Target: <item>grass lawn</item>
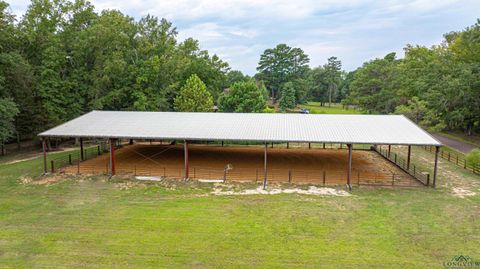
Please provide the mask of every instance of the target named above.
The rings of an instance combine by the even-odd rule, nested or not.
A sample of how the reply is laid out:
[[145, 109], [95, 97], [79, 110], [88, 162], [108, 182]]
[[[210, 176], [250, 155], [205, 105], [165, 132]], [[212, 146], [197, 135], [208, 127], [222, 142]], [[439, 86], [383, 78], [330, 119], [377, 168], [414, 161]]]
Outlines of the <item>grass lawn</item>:
[[321, 107], [319, 102], [308, 102], [308, 104], [306, 105], [299, 105], [300, 108], [305, 108], [309, 109], [311, 114], [361, 114], [361, 111], [352, 109], [350, 108], [344, 108], [339, 104], [333, 104], [329, 108], [328, 104], [324, 104], [326, 105]]
[[[40, 158], [12, 164], [0, 164], [0, 267], [23, 268], [59, 267], [68, 268], [92, 267], [109, 268], [308, 268], [443, 268], [443, 263], [462, 253], [480, 261], [480, 178], [442, 161], [438, 189], [425, 188], [405, 189], [371, 188], [355, 188], [352, 196], [347, 197], [289, 194], [271, 195], [221, 196], [209, 195], [214, 185], [191, 182], [140, 183], [120, 178], [109, 181], [102, 177], [68, 177], [54, 184], [42, 185], [20, 182], [31, 176], [37, 176], [42, 164]], [[417, 149], [414, 153], [414, 160], [426, 165], [432, 160], [430, 153]], [[468, 189], [478, 195], [461, 198], [452, 194], [452, 187]], [[253, 188], [257, 186], [236, 184], [233, 188]]]

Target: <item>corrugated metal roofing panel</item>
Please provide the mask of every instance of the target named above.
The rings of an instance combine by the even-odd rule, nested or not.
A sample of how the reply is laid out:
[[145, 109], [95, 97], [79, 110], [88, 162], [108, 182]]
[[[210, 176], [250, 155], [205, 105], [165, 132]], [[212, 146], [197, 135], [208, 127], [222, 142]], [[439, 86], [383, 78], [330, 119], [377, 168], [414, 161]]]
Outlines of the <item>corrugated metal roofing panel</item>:
[[195, 140], [227, 140], [281, 142], [285, 141], [296, 142], [304, 142], [370, 144], [440, 145], [442, 144], [418, 126], [402, 115], [351, 115], [311, 114], [281, 114], [259, 113], [200, 113], [178, 112], [139, 112], [117, 111], [93, 111], [84, 115], [44, 132], [38, 135], [44, 137], [84, 137], [107, 138], [160, 139]]

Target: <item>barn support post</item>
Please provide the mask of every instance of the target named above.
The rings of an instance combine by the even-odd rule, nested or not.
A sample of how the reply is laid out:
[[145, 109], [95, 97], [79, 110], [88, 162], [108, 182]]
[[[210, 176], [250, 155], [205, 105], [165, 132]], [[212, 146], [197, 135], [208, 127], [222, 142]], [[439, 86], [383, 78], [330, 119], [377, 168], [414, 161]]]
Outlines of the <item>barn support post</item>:
[[82, 162], [84, 159], [84, 151], [83, 142], [83, 138], [81, 138], [79, 139], [80, 145], [80, 158]]
[[113, 177], [115, 174], [115, 139], [109, 139], [110, 149], [110, 177]]
[[42, 139], [42, 143], [43, 157], [44, 172], [43, 175], [46, 175], [47, 173], [47, 152], [46, 143], [46, 139]]
[[391, 145], [388, 145], [388, 158], [390, 158], [391, 154]]
[[265, 141], [264, 154], [264, 176], [263, 185], [263, 189], [266, 190], [267, 182], [267, 149], [268, 147], [266, 142]]
[[350, 191], [351, 193], [352, 189], [351, 181], [352, 167], [352, 144], [347, 144], [348, 150], [348, 163], [347, 180], [347, 184]]
[[189, 177], [189, 173], [188, 168], [189, 162], [188, 141], [184, 140], [184, 178], [186, 181]]
[[437, 171], [438, 167], [438, 162], [439, 152], [440, 146], [436, 146], [435, 153], [435, 159], [433, 175], [433, 187], [436, 188]]
[[407, 165], [406, 170], [408, 171], [410, 167], [411, 155], [411, 145], [408, 145], [407, 160]]
[[130, 139], [129, 141], [129, 145], [133, 145], [133, 139]]

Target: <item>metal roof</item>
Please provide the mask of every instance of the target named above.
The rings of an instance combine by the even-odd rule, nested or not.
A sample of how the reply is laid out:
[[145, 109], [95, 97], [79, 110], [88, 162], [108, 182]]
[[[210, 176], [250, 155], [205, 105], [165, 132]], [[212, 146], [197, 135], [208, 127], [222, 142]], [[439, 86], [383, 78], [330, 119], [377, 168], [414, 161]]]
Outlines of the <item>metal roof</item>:
[[110, 138], [155, 139], [197, 140], [263, 141], [268, 142], [306, 142], [368, 144], [436, 145], [442, 145], [436, 139], [405, 117], [401, 115], [347, 115], [313, 114], [237, 113], [202, 113], [180, 112], [140, 112], [118, 111], [93, 111], [39, 134], [42, 137], [77, 137]]

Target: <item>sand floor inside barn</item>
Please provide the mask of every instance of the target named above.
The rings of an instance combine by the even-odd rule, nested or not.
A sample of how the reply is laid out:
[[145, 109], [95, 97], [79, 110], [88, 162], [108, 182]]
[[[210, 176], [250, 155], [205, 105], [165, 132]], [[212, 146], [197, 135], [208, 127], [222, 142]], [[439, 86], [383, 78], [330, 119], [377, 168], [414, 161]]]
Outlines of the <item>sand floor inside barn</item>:
[[[267, 179], [271, 181], [301, 183], [312, 183], [329, 185], [346, 183], [348, 160], [348, 152], [345, 148], [341, 149], [295, 148], [268, 148], [267, 163]], [[264, 148], [260, 146], [236, 146], [202, 145], [189, 144], [189, 177], [193, 179], [223, 179], [239, 181], [262, 181], [264, 176]], [[164, 145], [137, 144], [133, 145], [127, 145], [115, 151], [116, 173], [149, 176], [184, 177], [184, 150], [183, 145]], [[366, 150], [353, 150], [352, 184], [370, 184], [389, 185], [389, 184], [418, 186], [420, 183], [375, 152]], [[108, 172], [109, 154], [105, 153], [95, 158], [84, 161], [77, 165], [69, 166], [63, 169], [65, 173], [97, 174]]]

